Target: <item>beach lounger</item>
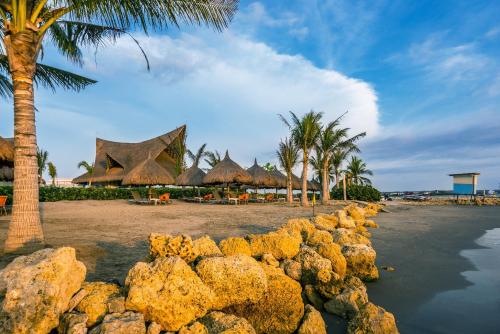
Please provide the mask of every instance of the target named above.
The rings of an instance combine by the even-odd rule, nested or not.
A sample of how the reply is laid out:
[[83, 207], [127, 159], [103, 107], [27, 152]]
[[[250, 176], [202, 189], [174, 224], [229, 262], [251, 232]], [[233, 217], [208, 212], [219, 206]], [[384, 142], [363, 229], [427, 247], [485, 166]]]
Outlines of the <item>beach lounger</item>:
[[265, 202], [273, 202], [274, 200], [274, 194], [272, 193], [268, 193], [270, 194], [266, 194], [265, 198]]
[[130, 203], [139, 204], [151, 204], [153, 203], [149, 200], [144, 198], [141, 198], [140, 194], [136, 191], [132, 191], [132, 197], [134, 198], [129, 200]]
[[172, 200], [170, 198], [170, 193], [165, 193], [159, 197], [159, 202], [160, 204], [165, 203], [165, 205], [172, 203]]
[[7, 215], [6, 204], [8, 196], [0, 196], [0, 214], [1, 214], [5, 213], [3, 214]]
[[249, 200], [250, 197], [248, 193], [245, 193], [238, 196], [239, 203], [240, 202], [241, 202], [245, 204], [248, 204]]

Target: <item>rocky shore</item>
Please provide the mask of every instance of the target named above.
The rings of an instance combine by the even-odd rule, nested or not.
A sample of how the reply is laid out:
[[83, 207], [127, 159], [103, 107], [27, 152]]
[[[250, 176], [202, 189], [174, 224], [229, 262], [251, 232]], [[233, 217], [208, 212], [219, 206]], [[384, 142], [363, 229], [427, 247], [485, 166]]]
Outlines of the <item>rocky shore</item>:
[[185, 235], [150, 234], [149, 239], [150, 257], [130, 268], [124, 287], [115, 282], [85, 282], [86, 267], [76, 259], [75, 250], [68, 247], [41, 250], [30, 255], [18, 257], [0, 272], [0, 328], [2, 333], [46, 333], [91, 334], [222, 333], [326, 333], [326, 327], [321, 315], [322, 310], [349, 319], [348, 333], [398, 333], [393, 315], [382, 308], [369, 302], [364, 282], [378, 279], [378, 271], [375, 265], [376, 252], [371, 246], [369, 228], [376, 228], [377, 224], [368, 218], [376, 215], [380, 207], [370, 204], [365, 207], [350, 205], [329, 215], [318, 216], [313, 219], [293, 219], [276, 231], [270, 233], [227, 238], [216, 244], [208, 235], [194, 240]]

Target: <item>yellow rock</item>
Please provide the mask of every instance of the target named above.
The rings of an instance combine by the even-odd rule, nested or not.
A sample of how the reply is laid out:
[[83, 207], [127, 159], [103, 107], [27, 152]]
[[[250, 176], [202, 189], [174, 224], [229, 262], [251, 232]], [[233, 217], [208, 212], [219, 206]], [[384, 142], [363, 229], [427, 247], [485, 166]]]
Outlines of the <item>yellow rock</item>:
[[[128, 289], [126, 304], [126, 309], [137, 311], [143, 314], [146, 321], [153, 321], [161, 325], [163, 330], [172, 331], [177, 331], [194, 320], [203, 316], [213, 307], [214, 293], [201, 280], [185, 261], [176, 255], [175, 257], [160, 257], [151, 263], [138, 262], [129, 272], [125, 282]], [[215, 257], [206, 259], [217, 259]]]
[[211, 257], [201, 260], [196, 267], [196, 272], [203, 282], [206, 285], [215, 293], [216, 297], [213, 307], [219, 310], [233, 305], [254, 303], [263, 297], [266, 292], [268, 287], [266, 275], [263, 269], [255, 259], [246, 255], [240, 254], [226, 257]]
[[392, 313], [388, 312], [384, 309], [369, 302], [370, 303], [365, 304], [350, 322], [348, 328], [348, 334], [398, 334], [399, 332], [397, 328], [394, 316]]
[[331, 233], [333, 238], [333, 241], [341, 246], [353, 244], [363, 244], [371, 246], [371, 241], [366, 237], [362, 235], [351, 229], [339, 228]]
[[308, 245], [313, 247], [322, 243], [331, 243], [333, 242], [333, 238], [330, 232], [322, 230], [316, 230], [310, 237], [307, 241]]
[[219, 247], [223, 254], [227, 256], [232, 255], [241, 254], [251, 256], [252, 254], [249, 243], [243, 238], [239, 237], [231, 237], [220, 241]]
[[278, 260], [276, 260], [272, 254], [264, 254], [261, 259], [262, 262], [268, 265], [275, 267], [279, 267], [280, 264]]
[[284, 230], [277, 232], [270, 232], [266, 234], [256, 235], [249, 235], [250, 243], [250, 248], [254, 257], [260, 257], [267, 253], [271, 254], [278, 260], [289, 259], [294, 257], [299, 251], [301, 241], [302, 240]]
[[351, 218], [355, 221], [362, 224], [365, 220], [365, 211], [364, 209], [359, 207], [355, 204], [351, 204], [351, 205], [345, 207], [344, 209]]
[[316, 246], [315, 249], [318, 254], [327, 259], [331, 262], [333, 271], [338, 274], [341, 279], [343, 279], [346, 273], [347, 264], [346, 260], [341, 251], [341, 247], [337, 244], [331, 242], [329, 243], [321, 243]]
[[320, 294], [318, 292], [313, 285], [305, 285], [304, 288], [304, 293], [306, 297], [310, 304], [312, 304], [316, 309], [321, 310], [323, 309], [324, 301]]
[[281, 267], [287, 275], [293, 279], [297, 281], [301, 281], [302, 271], [302, 267], [300, 263], [294, 260], [285, 259], [280, 265], [280, 269]]
[[377, 228], [379, 227], [377, 223], [376, 223], [372, 220], [365, 220], [364, 225], [366, 227], [373, 228]]
[[91, 283], [84, 283], [82, 287], [87, 293], [85, 297], [80, 302], [76, 307], [77, 311], [84, 313], [88, 316], [87, 327], [90, 327], [99, 322], [101, 322], [108, 311], [108, 302], [114, 297], [120, 296], [120, 287], [115, 284], [100, 282], [93, 282]]
[[304, 306], [301, 294], [302, 290], [300, 284], [284, 274], [282, 270], [263, 264], [261, 264], [267, 276], [268, 284], [268, 292], [257, 303], [250, 305], [242, 305], [229, 308], [227, 312], [247, 319], [251, 324], [257, 333], [271, 333], [282, 334], [292, 333], [297, 329], [304, 314]]
[[282, 228], [300, 234], [303, 240], [307, 240], [314, 232], [316, 229], [314, 225], [308, 220], [310, 219], [302, 218], [298, 218], [294, 219], [290, 219]]
[[337, 210], [336, 209], [335, 214], [338, 220], [338, 227], [341, 228], [352, 229], [356, 228], [356, 226], [355, 222], [351, 217], [347, 216], [346, 211], [344, 210]]
[[319, 282], [328, 282], [332, 277], [333, 272], [332, 267], [331, 261], [321, 256], [312, 248], [308, 246], [301, 246], [299, 254], [293, 259], [301, 264], [301, 282], [305, 284], [315, 284]]
[[320, 312], [310, 305], [305, 305], [305, 314], [301, 324], [296, 334], [326, 334], [326, 326]]
[[221, 256], [223, 255], [221, 251], [218, 247], [216, 243], [207, 235], [204, 236], [193, 241], [193, 243], [194, 253], [198, 255], [199, 256]]
[[208, 334], [254, 334], [256, 333], [254, 329], [251, 325], [246, 319], [238, 317], [234, 315], [227, 314], [220, 312], [215, 311], [208, 314], [199, 321], [204, 325], [208, 332]]
[[366, 207], [364, 208], [365, 212], [365, 217], [369, 217], [376, 216], [378, 213], [382, 208], [382, 206], [378, 204], [374, 203], [368, 203]]
[[342, 246], [342, 252], [347, 262], [347, 273], [354, 276], [358, 277], [362, 280], [367, 281], [373, 281], [378, 279], [379, 275], [377, 267], [375, 265], [376, 254], [375, 250], [371, 247], [366, 245], [360, 244], [353, 244], [349, 245]]
[[319, 215], [314, 218], [315, 227], [320, 230], [332, 231], [338, 226], [339, 222], [338, 218], [336, 216], [332, 215]]
[[209, 334], [209, 333], [206, 327], [201, 323], [197, 321], [189, 325], [183, 326], [179, 332], [177, 333], [180, 334]]
[[179, 235], [175, 237], [170, 235], [164, 234], [151, 233], [149, 237], [150, 255], [153, 258], [159, 257], [174, 256], [179, 256], [184, 260], [189, 263], [195, 260], [198, 255], [194, 249], [192, 240], [190, 236], [184, 235]]
[[368, 302], [368, 297], [366, 287], [360, 279], [356, 277], [351, 276], [347, 277], [339, 294], [332, 296], [332, 299], [324, 303], [324, 307], [327, 312], [343, 317], [351, 318], [359, 312], [359, 309]]

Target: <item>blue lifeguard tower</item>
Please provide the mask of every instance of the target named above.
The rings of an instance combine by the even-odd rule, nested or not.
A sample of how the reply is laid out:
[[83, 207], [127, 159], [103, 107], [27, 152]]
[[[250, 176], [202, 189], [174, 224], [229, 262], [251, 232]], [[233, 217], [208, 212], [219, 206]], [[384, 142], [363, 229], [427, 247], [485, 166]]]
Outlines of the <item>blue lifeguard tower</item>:
[[448, 174], [453, 177], [453, 193], [458, 196], [459, 195], [464, 195], [475, 196], [477, 191], [477, 184], [478, 176], [481, 174], [477, 172], [470, 173], [466, 173]]

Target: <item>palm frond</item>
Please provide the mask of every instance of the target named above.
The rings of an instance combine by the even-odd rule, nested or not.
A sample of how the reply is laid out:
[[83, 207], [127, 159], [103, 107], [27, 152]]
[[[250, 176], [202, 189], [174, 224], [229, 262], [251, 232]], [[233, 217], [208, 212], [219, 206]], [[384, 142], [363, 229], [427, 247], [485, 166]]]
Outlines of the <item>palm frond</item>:
[[0, 74], [0, 97], [7, 98], [8, 98], [12, 97], [13, 87], [11, 82], [9, 78], [6, 76], [2, 74]]
[[35, 83], [44, 87], [49, 88], [53, 91], [58, 87], [69, 90], [79, 91], [92, 84], [94, 84], [98, 81], [67, 71], [63, 70], [50, 66], [42, 64], [37, 63], [36, 68], [34, 79]]

